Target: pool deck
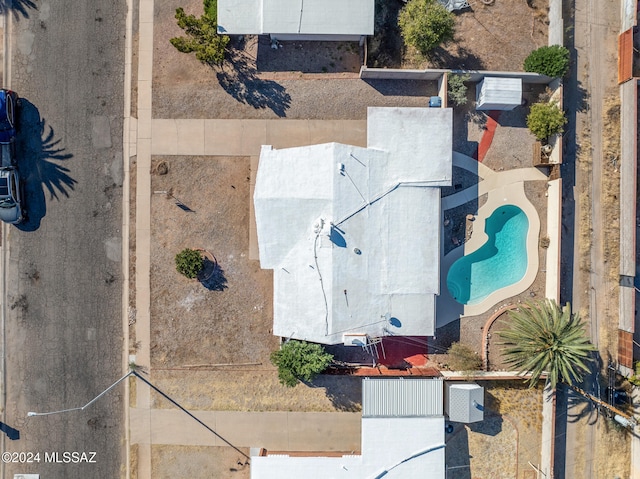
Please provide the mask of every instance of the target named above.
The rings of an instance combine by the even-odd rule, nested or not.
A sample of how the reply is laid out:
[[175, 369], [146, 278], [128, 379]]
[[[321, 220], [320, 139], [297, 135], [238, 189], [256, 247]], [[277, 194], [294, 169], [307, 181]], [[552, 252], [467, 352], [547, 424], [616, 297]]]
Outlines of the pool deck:
[[[441, 263], [441, 291], [438, 299], [437, 328], [462, 317], [478, 315], [484, 313], [500, 302], [524, 292], [534, 281], [539, 270], [539, 250], [540, 218], [535, 207], [525, 195], [524, 181], [549, 181], [549, 177], [537, 168], [523, 168], [504, 171], [494, 171], [471, 157], [454, 152], [452, 165], [469, 170], [482, 179], [477, 184], [442, 199], [442, 215], [447, 210], [464, 204], [485, 194], [489, 195], [486, 202], [478, 211], [473, 226], [473, 233], [469, 241], [444, 256]], [[480, 303], [472, 305], [462, 305], [453, 299], [446, 286], [446, 277], [450, 267], [456, 260], [477, 250], [487, 241], [488, 237], [484, 230], [486, 220], [497, 208], [507, 204], [511, 204], [520, 207], [530, 220], [526, 243], [528, 262], [527, 269], [522, 279], [514, 284], [500, 289], [491, 294]], [[557, 255], [559, 238], [556, 222], [558, 217], [556, 213], [548, 215], [547, 226], [547, 234], [550, 238], [551, 245], [547, 253]], [[557, 274], [550, 272], [546, 285], [547, 297], [557, 289]], [[548, 196], [548, 205], [554, 210], [557, 193]], [[557, 191], [556, 183], [549, 182], [550, 191]]]

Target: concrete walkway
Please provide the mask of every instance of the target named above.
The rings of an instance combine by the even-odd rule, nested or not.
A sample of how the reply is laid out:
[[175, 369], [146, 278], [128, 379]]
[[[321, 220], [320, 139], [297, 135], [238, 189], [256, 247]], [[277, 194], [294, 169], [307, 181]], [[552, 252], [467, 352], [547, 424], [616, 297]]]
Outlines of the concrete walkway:
[[258, 156], [262, 145], [271, 145], [277, 148], [303, 146], [328, 142], [337, 142], [366, 147], [366, 120], [289, 120], [285, 119], [269, 120], [207, 119], [152, 119], [151, 155], [197, 155], [220, 156]]
[[[269, 450], [284, 451], [329, 451], [356, 452], [360, 450], [360, 429], [361, 413], [305, 412], [245, 412], [223, 411], [189, 411], [236, 447], [263, 447]], [[227, 446], [224, 442], [194, 420], [187, 417], [184, 412], [174, 409], [153, 409], [150, 413], [150, 430], [143, 429], [147, 422], [146, 411], [132, 407], [130, 414], [131, 442], [135, 444], [145, 444], [149, 441], [154, 444], [198, 446]]]

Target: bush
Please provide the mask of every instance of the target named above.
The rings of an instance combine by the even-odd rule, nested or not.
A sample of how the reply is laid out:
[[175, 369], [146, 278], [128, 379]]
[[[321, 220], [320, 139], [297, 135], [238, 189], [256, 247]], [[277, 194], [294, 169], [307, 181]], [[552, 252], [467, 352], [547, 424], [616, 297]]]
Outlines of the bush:
[[451, 74], [448, 78], [448, 96], [456, 106], [461, 106], [467, 104], [467, 87], [464, 83], [470, 80], [470, 74]]
[[421, 54], [426, 55], [441, 44], [453, 40], [455, 20], [453, 14], [435, 0], [409, 0], [399, 13], [398, 22], [402, 37], [407, 44], [415, 47]]
[[570, 53], [568, 49], [563, 46], [556, 45], [550, 46], [543, 46], [531, 52], [524, 62], [524, 70], [528, 72], [533, 72], [549, 76], [553, 78], [562, 77], [566, 74], [569, 68], [569, 61]]
[[458, 342], [454, 342], [447, 351], [448, 357], [448, 365], [451, 370], [456, 371], [463, 371], [463, 372], [480, 370], [482, 367], [482, 360], [473, 349], [466, 345]]
[[204, 264], [204, 259], [199, 251], [187, 248], [183, 250], [175, 256], [175, 262], [177, 271], [188, 278], [193, 279], [202, 271]]
[[567, 121], [565, 114], [555, 103], [538, 103], [531, 105], [530, 112], [527, 118], [526, 122], [529, 129], [536, 137], [540, 141], [546, 141], [550, 136], [563, 132], [563, 127]]
[[179, 51], [185, 53], [190, 53], [195, 52], [197, 59], [201, 62], [210, 66], [219, 65], [223, 63], [226, 48], [230, 40], [228, 36], [217, 34], [216, 5], [216, 0], [211, 1], [205, 1], [205, 14], [198, 18], [192, 15], [187, 15], [181, 7], [176, 10], [175, 18], [177, 19], [178, 26], [185, 31], [186, 36], [171, 38], [170, 43]]
[[318, 374], [325, 370], [332, 362], [333, 356], [325, 351], [321, 345], [304, 341], [290, 340], [283, 345], [280, 349], [272, 353], [270, 359], [273, 364], [278, 367], [278, 376], [281, 383], [288, 387], [293, 387], [300, 381], [304, 381], [309, 382]]

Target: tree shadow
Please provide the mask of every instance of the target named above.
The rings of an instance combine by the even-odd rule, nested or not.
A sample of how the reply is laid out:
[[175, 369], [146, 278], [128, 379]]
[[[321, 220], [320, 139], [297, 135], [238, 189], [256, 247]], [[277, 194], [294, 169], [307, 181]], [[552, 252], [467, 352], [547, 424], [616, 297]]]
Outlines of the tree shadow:
[[485, 70], [485, 65], [481, 58], [478, 57], [465, 48], [458, 46], [455, 52], [448, 50], [442, 45], [435, 48], [428, 56], [433, 68], [474, 71], [475, 70]]
[[37, 108], [27, 100], [23, 98], [18, 121], [17, 149], [18, 169], [22, 176], [25, 186], [25, 199], [27, 214], [27, 220], [16, 226], [23, 231], [33, 231], [39, 228], [42, 219], [46, 214], [46, 207], [45, 188], [49, 194], [49, 200], [53, 199], [60, 200], [60, 196], [69, 197], [70, 191], [74, 190], [77, 181], [70, 176], [69, 169], [59, 163], [74, 157], [69, 153], [65, 153], [65, 149], [59, 145], [62, 139], [55, 139], [55, 133], [53, 127], [46, 124], [46, 119], [41, 119]]
[[576, 423], [583, 419], [587, 419], [588, 424], [592, 425], [596, 423], [598, 418], [598, 410], [592, 401], [583, 396], [577, 392], [569, 389], [567, 395], [567, 423]]
[[397, 68], [401, 66], [403, 49], [403, 42], [398, 25], [398, 15], [403, 3], [399, 1], [381, 0], [375, 0], [374, 36], [367, 38], [367, 57], [365, 60], [367, 66], [375, 68]]
[[324, 388], [326, 392], [326, 396], [337, 410], [348, 412], [356, 412], [361, 410], [362, 398], [362, 378], [357, 376], [331, 375], [324, 374], [316, 376], [310, 383], [305, 383], [307, 386], [315, 388]]
[[[228, 60], [220, 67], [216, 68], [216, 76], [222, 88], [237, 101], [251, 106], [257, 109], [270, 108], [278, 117], [285, 117], [291, 102], [291, 97], [283, 86], [274, 81], [260, 79], [254, 66], [249, 63], [250, 58], [239, 49], [232, 49], [228, 54]], [[230, 69], [227, 65], [231, 65]]]
[[225, 276], [224, 271], [216, 261], [212, 261], [208, 258], [204, 258], [204, 263], [203, 268], [198, 275], [198, 279], [205, 288], [211, 291], [223, 291], [228, 288], [227, 284], [227, 280]]
[[0, 15], [4, 15], [8, 13], [12, 13], [15, 19], [19, 20], [21, 16], [25, 18], [29, 18], [29, 10], [32, 9], [37, 10], [37, 6], [36, 3], [30, 0], [0, 0]]

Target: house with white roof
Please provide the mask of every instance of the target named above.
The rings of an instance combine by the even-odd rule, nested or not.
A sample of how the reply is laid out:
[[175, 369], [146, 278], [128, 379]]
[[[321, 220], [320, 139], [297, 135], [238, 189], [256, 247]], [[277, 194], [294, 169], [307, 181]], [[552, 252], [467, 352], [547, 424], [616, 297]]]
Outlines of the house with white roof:
[[343, 455], [331, 457], [320, 452], [303, 456], [279, 452], [272, 455], [262, 450], [265, 455], [259, 455], [258, 449], [252, 449], [251, 479], [323, 479], [334, 478], [357, 479], [415, 479], [420, 478], [445, 479], [445, 419], [443, 413], [443, 382], [441, 378], [430, 379], [398, 378], [365, 378], [363, 382], [362, 438], [360, 454]]
[[264, 145], [260, 155], [254, 195], [254, 206], [261, 268], [274, 270], [274, 335], [326, 344], [366, 344], [369, 339], [390, 335], [411, 336], [433, 336], [435, 328], [435, 302], [440, 290], [440, 245], [441, 223], [440, 187], [450, 185], [452, 172], [452, 110], [437, 108], [368, 108], [367, 148], [333, 143], [277, 150]]
[[218, 0], [217, 9], [218, 33], [225, 34], [268, 34], [279, 40], [293, 40], [358, 41], [364, 37], [374, 33], [374, 15], [375, 11], [374, 0]]

